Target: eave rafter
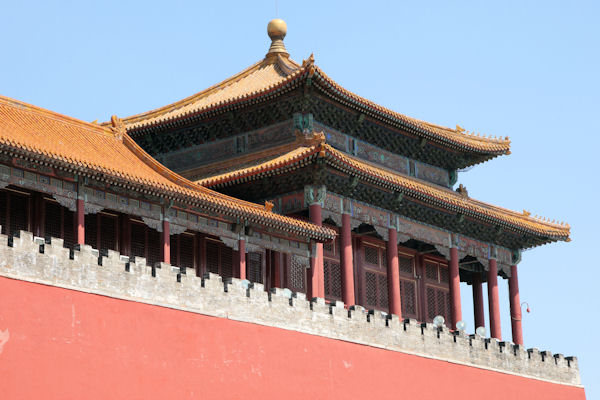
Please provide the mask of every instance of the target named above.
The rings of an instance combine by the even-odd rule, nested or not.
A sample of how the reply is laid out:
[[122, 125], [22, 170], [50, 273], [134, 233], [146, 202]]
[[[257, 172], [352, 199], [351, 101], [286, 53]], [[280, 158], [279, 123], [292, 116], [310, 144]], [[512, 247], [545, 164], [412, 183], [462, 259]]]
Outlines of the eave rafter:
[[385, 205], [388, 209], [399, 210], [408, 202], [420, 204], [447, 214], [461, 225], [466, 219], [486, 227], [491, 232], [488, 239], [498, 238], [503, 235], [524, 236], [523, 246], [528, 247], [558, 240], [569, 240], [569, 226], [532, 218], [528, 215], [504, 209], [471, 199], [464, 193], [459, 193], [378, 167], [352, 157], [334, 149], [323, 141], [322, 143], [299, 148], [262, 164], [198, 181], [199, 184], [220, 190], [240, 184], [287, 174], [311, 164], [324, 163], [333, 170], [341, 172], [346, 177], [338, 186], [340, 191], [354, 193], [359, 182], [376, 188], [387, 193]]

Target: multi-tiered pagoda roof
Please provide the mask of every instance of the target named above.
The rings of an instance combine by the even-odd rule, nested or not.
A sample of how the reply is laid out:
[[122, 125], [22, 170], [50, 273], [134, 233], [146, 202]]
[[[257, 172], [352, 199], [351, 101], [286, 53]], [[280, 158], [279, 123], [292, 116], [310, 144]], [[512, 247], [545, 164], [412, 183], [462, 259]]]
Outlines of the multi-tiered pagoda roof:
[[[163, 107], [122, 119], [129, 135], [159, 161], [166, 154], [175, 154], [189, 148], [200, 147], [297, 116], [309, 115], [317, 122], [366, 143], [453, 174], [446, 185], [436, 184], [357, 156], [348, 150], [329, 142], [329, 134], [320, 136], [324, 140], [314, 141], [295, 138], [316, 130], [312, 123], [304, 126], [296, 124], [289, 130], [288, 139], [260, 151], [243, 152], [222, 160], [214, 153], [195, 168], [187, 170], [178, 163], [178, 156], [169, 166], [201, 185], [254, 201], [261, 201], [275, 194], [265, 181], [273, 177], [273, 187], [283, 190], [276, 177], [286, 175], [288, 184], [292, 176], [307, 170], [306, 165], [323, 163], [335, 173], [360, 180], [361, 186], [368, 189], [362, 193], [363, 200], [389, 210], [397, 211], [418, 220], [511, 248], [525, 248], [559, 240], [569, 240], [569, 225], [532, 217], [528, 211], [515, 212], [470, 198], [462, 186], [459, 192], [452, 190], [457, 170], [510, 153], [510, 142], [508, 138], [483, 137], [467, 132], [462, 127], [450, 128], [413, 118], [389, 109], [353, 93], [335, 82], [317, 66], [312, 55], [301, 63], [292, 60], [282, 43], [283, 36], [270, 35], [274, 41], [267, 55], [260, 61], [224, 81], [189, 97]], [[285, 190], [292, 191], [307, 183], [306, 177], [293, 183]], [[348, 191], [338, 183], [332, 188], [339, 193]], [[359, 199], [362, 191], [354, 190], [353, 195]], [[400, 211], [400, 197], [406, 206]], [[465, 228], [465, 217], [471, 224]], [[327, 186], [332, 189], [331, 178]]]

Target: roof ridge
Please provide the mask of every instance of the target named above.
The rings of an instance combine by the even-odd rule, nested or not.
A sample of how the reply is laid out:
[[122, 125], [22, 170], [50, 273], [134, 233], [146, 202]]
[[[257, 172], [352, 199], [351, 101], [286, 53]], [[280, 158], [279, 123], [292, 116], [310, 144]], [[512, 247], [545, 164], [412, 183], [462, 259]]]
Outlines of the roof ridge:
[[[276, 64], [279, 68], [286, 78], [295, 72], [300, 68], [299, 64], [291, 59], [285, 60], [279, 54], [277, 57], [269, 58], [264, 58], [232, 76], [217, 83], [192, 95], [180, 100], [161, 107], [127, 117], [123, 118], [123, 122], [127, 125], [133, 124], [142, 120], [146, 117], [150, 117], [154, 114], [173, 111], [193, 103], [195, 101], [212, 94], [239, 81], [262, 67], [272, 64]], [[103, 124], [109, 124], [109, 122], [104, 122]], [[285, 61], [289, 61], [290, 65]]]
[[471, 135], [472, 134], [464, 133], [464, 130], [454, 129], [408, 116], [378, 104], [355, 93], [347, 89], [340, 85], [325, 73], [320, 67], [315, 65], [315, 71], [333, 86], [360, 101], [366, 105], [385, 113], [404, 119], [407, 123], [419, 124], [438, 129], [448, 132], [450, 134], [467, 139], [476, 140], [487, 143], [504, 143], [509, 144], [510, 142], [509, 138], [503, 139], [494, 139]]
[[0, 94], [0, 103], [11, 107], [20, 109], [32, 113], [41, 113], [54, 120], [72, 124], [76, 126], [81, 126], [94, 131], [99, 134], [106, 134], [113, 137], [116, 136], [113, 130], [108, 127], [108, 126], [86, 121], [47, 109], [6, 96]]
[[[418, 137], [438, 143], [450, 148], [494, 156], [510, 154], [510, 141], [508, 137], [496, 138], [481, 136], [465, 130], [457, 125], [455, 129], [411, 117], [375, 103], [344, 88], [327, 75], [321, 68], [316, 66], [313, 53], [300, 64], [288, 58], [278, 55], [265, 58], [235, 75], [200, 92], [171, 104], [139, 114], [124, 118], [124, 122], [131, 131], [188, 118], [193, 115], [214, 112], [240, 103], [249, 104], [263, 100], [271, 93], [283, 93], [300, 84], [302, 80], [312, 79], [315, 86], [337, 101], [383, 122], [399, 128], [413, 130]], [[272, 65], [273, 71], [261, 73], [261, 68]], [[239, 87], [235, 86], [236, 82], [242, 82]], [[248, 82], [242, 81], [248, 78]]]

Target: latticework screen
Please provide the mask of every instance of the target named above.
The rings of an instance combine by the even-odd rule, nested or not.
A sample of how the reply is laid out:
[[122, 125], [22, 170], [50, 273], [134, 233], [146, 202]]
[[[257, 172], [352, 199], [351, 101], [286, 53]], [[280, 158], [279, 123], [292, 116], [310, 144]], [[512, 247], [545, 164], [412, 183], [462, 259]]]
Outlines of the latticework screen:
[[212, 241], [206, 241], [206, 267], [207, 271], [213, 273], [218, 274], [220, 273], [219, 264], [219, 244]]
[[424, 266], [425, 270], [425, 299], [426, 317], [428, 322], [432, 321], [435, 316], [440, 315], [444, 317], [447, 325], [451, 322], [451, 314], [449, 294], [449, 276], [447, 266], [445, 263], [433, 260], [425, 260]]
[[287, 285], [289, 289], [295, 292], [299, 292], [306, 293], [305, 277], [306, 279], [306, 267], [298, 261], [296, 257], [292, 256], [287, 259], [290, 261], [288, 267], [288, 274]]
[[110, 215], [100, 215], [100, 250], [117, 250], [117, 217]]
[[153, 266], [155, 263], [160, 261], [160, 253], [161, 241], [160, 237], [161, 233], [154, 229], [147, 227], [147, 261], [148, 265]]
[[179, 266], [187, 268], [194, 268], [194, 245], [195, 235], [181, 234], [179, 237]]
[[61, 212], [61, 206], [57, 203], [50, 201], [45, 201], [44, 208], [44, 235], [47, 239], [51, 237], [60, 238], [61, 236], [61, 227], [62, 223]]
[[249, 252], [247, 255], [247, 278], [252, 282], [260, 283], [264, 283], [263, 280], [263, 276], [262, 253], [254, 252]]
[[10, 193], [10, 225], [9, 223], [10, 230], [9, 234], [13, 235], [22, 230], [28, 230], [28, 220], [29, 196], [22, 194]]
[[89, 245], [96, 249], [97, 249], [98, 245], [97, 238], [97, 230], [98, 226], [97, 224], [98, 214], [87, 214], [84, 219], [85, 229], [85, 244]]
[[70, 248], [73, 246], [75, 239], [75, 213], [63, 207], [63, 237], [64, 243], [63, 243], [65, 247]]
[[146, 257], [145, 250], [146, 252], [146, 226], [139, 223], [131, 223], [131, 255], [135, 257]]
[[341, 300], [342, 296], [342, 288], [341, 267], [339, 262], [335, 260], [324, 259], [324, 284], [325, 294], [326, 298], [330, 299]]
[[401, 303], [402, 307], [402, 311], [403, 317], [408, 318], [417, 318], [417, 285], [416, 281], [410, 280], [400, 279]]

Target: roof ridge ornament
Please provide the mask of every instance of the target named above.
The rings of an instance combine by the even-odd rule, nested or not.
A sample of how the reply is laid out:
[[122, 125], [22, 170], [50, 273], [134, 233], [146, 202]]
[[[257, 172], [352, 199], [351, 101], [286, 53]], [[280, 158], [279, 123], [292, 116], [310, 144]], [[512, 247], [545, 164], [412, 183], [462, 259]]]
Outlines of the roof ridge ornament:
[[122, 140], [127, 131], [124, 123], [123, 123], [122, 119], [116, 116], [117, 115], [112, 115], [114, 116], [111, 116], [111, 129], [117, 139]]
[[460, 194], [462, 197], [466, 199], [470, 197], [468, 197], [468, 192], [466, 187], [462, 184], [460, 184], [458, 188], [457, 187], [456, 192]]
[[287, 32], [287, 26], [286, 22], [281, 19], [272, 19], [268, 24], [267, 28], [267, 32], [272, 41], [268, 53], [266, 54], [266, 58], [270, 58], [271, 56], [278, 55], [285, 57], [289, 57], [289, 53], [287, 51], [283, 42]]

